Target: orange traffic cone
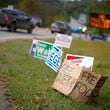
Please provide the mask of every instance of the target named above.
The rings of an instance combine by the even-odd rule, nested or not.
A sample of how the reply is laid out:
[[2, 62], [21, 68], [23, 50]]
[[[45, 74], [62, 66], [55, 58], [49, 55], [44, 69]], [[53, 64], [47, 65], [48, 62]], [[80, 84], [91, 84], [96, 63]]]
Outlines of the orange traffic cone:
[[36, 26], [33, 30], [34, 33], [38, 32], [39, 28]]
[[49, 28], [47, 26], [46, 31], [47, 32], [49, 32]]

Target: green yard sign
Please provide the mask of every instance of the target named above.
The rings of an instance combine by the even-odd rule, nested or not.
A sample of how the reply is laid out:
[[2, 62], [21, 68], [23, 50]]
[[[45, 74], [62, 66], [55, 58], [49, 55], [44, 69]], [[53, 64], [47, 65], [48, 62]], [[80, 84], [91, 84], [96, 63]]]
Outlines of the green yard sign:
[[47, 58], [48, 54], [52, 48], [54, 46], [52, 45], [54, 44], [43, 41], [39, 41], [37, 44], [36, 51], [34, 55], [34, 57], [39, 58], [45, 60]]

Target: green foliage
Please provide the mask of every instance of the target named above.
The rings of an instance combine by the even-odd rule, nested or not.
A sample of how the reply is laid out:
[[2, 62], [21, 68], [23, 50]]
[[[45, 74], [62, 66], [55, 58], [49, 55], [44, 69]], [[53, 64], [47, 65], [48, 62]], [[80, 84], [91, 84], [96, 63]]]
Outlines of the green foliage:
[[50, 16], [46, 18], [43, 22], [43, 26], [46, 27], [50, 26], [50, 25], [53, 21], [53, 17]]
[[96, 0], [94, 0], [92, 4], [93, 5], [90, 5], [92, 9], [93, 12], [96, 12], [109, 14], [110, 5], [110, 1], [108, 0], [104, 0], [101, 2], [96, 2]]
[[67, 21], [68, 20], [68, 16], [60, 15], [56, 15], [55, 17], [54, 15], [54, 20], [58, 20]]
[[18, 2], [18, 0], [0, 0], [0, 8], [5, 7], [7, 7], [9, 5], [13, 5], [15, 8]]
[[39, 8], [39, 0], [23, 0], [19, 2], [18, 6], [19, 8], [28, 12], [32, 14], [35, 14]]
[[47, 19], [44, 19], [43, 24], [44, 27], [48, 27], [52, 24], [51, 23], [57, 20], [66, 21], [68, 21], [68, 16], [58, 15], [54, 16], [49, 16], [45, 18]]
[[[109, 50], [110, 46], [110, 42], [97, 42], [87, 41], [73, 40], [73, 42], [70, 49], [63, 49], [64, 52], [63, 57], [64, 58], [67, 53], [83, 55], [91, 56], [95, 56], [94, 69], [101, 74], [105, 75], [109, 77], [107, 81], [102, 89], [100, 96], [99, 105], [96, 107], [92, 107], [92, 106], [77, 102], [76, 101], [69, 98], [56, 91], [51, 87], [54, 81], [57, 74], [47, 66], [45, 64], [43, 60], [33, 58], [29, 53], [31, 42], [30, 40], [12, 40], [14, 41], [3, 42], [5, 43], [0, 43], [0, 75], [1, 75], [5, 76], [8, 80], [9, 82], [8, 91], [11, 95], [14, 100], [14, 103], [24, 110], [108, 110], [110, 102], [110, 86], [109, 88], [110, 82], [110, 69], [109, 71], [110, 65], [110, 52]], [[50, 42], [54, 42], [54, 40], [47, 40]]]

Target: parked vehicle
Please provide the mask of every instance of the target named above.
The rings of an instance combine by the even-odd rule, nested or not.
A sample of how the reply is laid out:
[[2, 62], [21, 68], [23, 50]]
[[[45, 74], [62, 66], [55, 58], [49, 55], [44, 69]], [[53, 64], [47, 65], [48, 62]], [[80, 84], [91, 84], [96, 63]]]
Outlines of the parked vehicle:
[[41, 27], [42, 25], [42, 19], [39, 17], [32, 17], [31, 21], [32, 21], [34, 26], [36, 26]]
[[99, 40], [106, 41], [107, 40], [107, 36], [105, 35], [91, 35], [90, 38], [92, 40]]
[[51, 33], [58, 32], [59, 33], [71, 35], [72, 31], [72, 30], [68, 23], [67, 23], [63, 21], [56, 21], [52, 23], [50, 27]]
[[22, 29], [28, 30], [26, 31], [29, 33], [31, 33], [34, 27], [32, 20], [31, 22], [31, 17], [27, 14], [24, 12], [20, 10], [14, 9], [2, 8], [0, 12], [0, 26], [3, 27], [7, 27], [9, 31], [13, 31], [12, 32], [16, 31], [16, 29], [19, 29], [17, 28]]

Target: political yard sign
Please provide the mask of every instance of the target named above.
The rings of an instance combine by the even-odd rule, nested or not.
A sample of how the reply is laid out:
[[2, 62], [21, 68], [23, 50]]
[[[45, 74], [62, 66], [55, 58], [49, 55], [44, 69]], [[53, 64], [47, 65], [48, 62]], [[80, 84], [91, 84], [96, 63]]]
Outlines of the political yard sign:
[[107, 78], [108, 77], [104, 77], [99, 74], [98, 74], [94, 72], [89, 69], [85, 68], [84, 67], [75, 65], [72, 61], [64, 60], [64, 61], [55, 80], [52, 86], [55, 89], [63, 94], [67, 96], [69, 96], [77, 101], [81, 101], [86, 103], [87, 102], [94, 102], [97, 96], [97, 99], [99, 95], [99, 91], [101, 87], [102, 87], [104, 83]]
[[71, 61], [75, 64], [81, 66], [82, 66], [86, 68], [90, 68], [92, 70], [93, 67], [94, 57], [85, 56], [77, 55], [67, 54], [66, 56], [66, 60]]
[[70, 47], [72, 40], [72, 36], [67, 35], [63, 34], [57, 34], [55, 41], [55, 43], [56, 45], [61, 47], [70, 48]]
[[45, 60], [46, 60], [47, 57], [49, 53], [53, 46], [53, 45], [54, 44], [43, 41], [39, 41], [38, 43], [37, 41], [36, 51], [34, 53], [34, 57], [39, 58]]
[[60, 66], [62, 58], [62, 54], [63, 54], [62, 50], [58, 47], [54, 45], [52, 49], [48, 55], [47, 60], [46, 58], [45, 64], [49, 66], [51, 68], [56, 72], [57, 72]]
[[33, 38], [32, 43], [30, 50], [30, 53], [33, 57], [35, 52], [36, 52], [37, 44], [39, 40], [35, 38]]
[[86, 14], [80, 14], [80, 16], [78, 20], [79, 23], [82, 24], [86, 24], [87, 20], [87, 18]]

